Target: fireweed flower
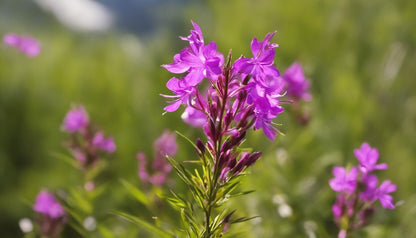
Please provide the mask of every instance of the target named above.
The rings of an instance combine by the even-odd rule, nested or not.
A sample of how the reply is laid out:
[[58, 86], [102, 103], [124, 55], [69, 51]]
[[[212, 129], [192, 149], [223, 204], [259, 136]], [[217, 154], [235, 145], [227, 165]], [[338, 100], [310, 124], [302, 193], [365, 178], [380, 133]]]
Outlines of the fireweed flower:
[[5, 35], [3, 39], [3, 43], [8, 46], [13, 47], [17, 49], [21, 52], [25, 54], [30, 57], [35, 57], [40, 54], [41, 48], [39, 42], [35, 39], [31, 37], [27, 36], [20, 36], [16, 34], [10, 33]]
[[360, 163], [359, 167], [361, 172], [365, 174], [374, 170], [384, 170], [388, 168], [387, 164], [384, 163], [380, 164], [376, 164], [378, 160], [379, 154], [377, 149], [373, 148], [370, 147], [368, 143], [363, 143], [360, 148], [361, 149], [356, 149], [355, 148], [354, 153], [356, 157]]
[[169, 105], [164, 108], [167, 112], [171, 112], [175, 111], [179, 108], [181, 104], [185, 104], [189, 103], [196, 94], [196, 88], [188, 83], [188, 81], [184, 80], [180, 80], [174, 77], [169, 80], [166, 87], [176, 94], [174, 96], [162, 95], [165, 97], [177, 99], [173, 101], [172, 100], [170, 105]]
[[334, 191], [340, 192], [344, 191], [348, 193], [351, 193], [355, 191], [357, 184], [357, 180], [358, 170], [356, 167], [352, 167], [348, 173], [345, 168], [341, 167], [336, 167], [333, 169], [333, 173], [335, 177], [335, 178], [330, 180], [329, 183], [331, 187]]
[[272, 39], [276, 32], [267, 34], [262, 42], [259, 42], [255, 37], [251, 43], [251, 50], [254, 58], [241, 58], [237, 60], [234, 64], [234, 69], [239, 72], [244, 74], [251, 75], [255, 78], [262, 78], [266, 75], [276, 77], [280, 75], [279, 71], [273, 66], [275, 54], [274, 48], [278, 47], [278, 44], [270, 43], [271, 38]]
[[302, 99], [306, 101], [310, 101], [311, 99], [311, 95], [309, 90], [310, 86], [310, 83], [306, 78], [303, 73], [302, 67], [301, 66], [298, 62], [294, 62], [289, 68], [287, 68], [283, 76], [284, 81], [286, 85], [288, 97], [294, 100], [297, 100]]
[[196, 109], [191, 106], [187, 106], [184, 112], [181, 116], [182, 119], [188, 124], [194, 127], [200, 127], [206, 124], [207, 122], [207, 116], [201, 111]]
[[[284, 83], [279, 76], [279, 72], [274, 65], [275, 48], [279, 45], [269, 42], [275, 33], [269, 33], [260, 43], [255, 37], [250, 45], [254, 58], [240, 58], [233, 64], [223, 65], [224, 61], [222, 54], [217, 52], [215, 41], [205, 46], [200, 28], [196, 23], [192, 22], [194, 29], [188, 37], [180, 37], [189, 42], [189, 47], [187, 47], [174, 57], [174, 63], [162, 66], [173, 73], [185, 73], [182, 79], [173, 78], [168, 81], [167, 88], [174, 92], [172, 96], [162, 95], [168, 98], [173, 98], [169, 105], [165, 107], [165, 111], [170, 112], [176, 111], [182, 105], [187, 105], [183, 118], [186, 122], [194, 126], [203, 125], [208, 128], [209, 121], [219, 120], [227, 113], [231, 118], [223, 128], [227, 131], [238, 130], [229, 126], [234, 122], [241, 119], [245, 115], [244, 121], [249, 128], [262, 129], [270, 140], [274, 140], [278, 131], [272, 125], [272, 121], [279, 114], [283, 112], [279, 98], [283, 95]], [[200, 92], [199, 85], [205, 77], [209, 86], [204, 92]]]
[[376, 175], [371, 172], [382, 169], [387, 169], [387, 164], [376, 164], [379, 156], [377, 149], [370, 147], [368, 143], [363, 143], [360, 149], [354, 149], [354, 153], [361, 164], [357, 167], [352, 167], [350, 171], [346, 173], [346, 169], [342, 167], [335, 167], [333, 171], [335, 178], [329, 180], [329, 185], [334, 191], [338, 192], [336, 201], [332, 208], [335, 221], [340, 229], [339, 237], [345, 237], [348, 231], [360, 228], [368, 223], [371, 216], [376, 210], [376, 206], [375, 202], [379, 200], [382, 207], [388, 209], [394, 209], [393, 198], [390, 194], [398, 188], [388, 180], [384, 181], [378, 188], [378, 179]]
[[165, 182], [168, 174], [172, 169], [171, 164], [167, 161], [166, 157], [172, 157], [176, 155], [178, 149], [176, 141], [176, 136], [174, 132], [165, 131], [154, 143], [154, 153], [155, 153], [150, 171], [148, 171], [147, 160], [145, 154], [141, 152], [137, 154], [138, 166], [138, 174], [140, 178], [145, 184], [149, 183], [157, 187], [161, 187]]
[[112, 137], [104, 138], [104, 133], [102, 132], [98, 132], [93, 138], [93, 143], [92, 141], [93, 146], [94, 146], [102, 150], [107, 152], [112, 153], [116, 150], [116, 146]]
[[66, 222], [66, 213], [62, 206], [56, 199], [53, 194], [45, 190], [43, 190], [37, 195], [35, 203], [32, 209], [40, 215], [37, 219], [37, 223], [39, 227], [40, 232], [44, 235], [48, 237], [57, 237]]
[[88, 114], [82, 105], [78, 105], [69, 111], [64, 118], [63, 126], [64, 130], [70, 135], [70, 141], [65, 144], [68, 147], [75, 158], [80, 164], [83, 170], [85, 171], [95, 166], [96, 163], [99, 162], [103, 154], [110, 154], [114, 153], [116, 149], [116, 145], [112, 137], [104, 137], [105, 133], [102, 131], [97, 131], [96, 126], [90, 123]]
[[79, 106], [69, 111], [66, 115], [64, 119], [63, 127], [66, 131], [71, 132], [79, 131], [80, 130], [84, 129], [88, 126], [89, 122], [89, 118], [87, 113], [82, 105], [79, 105]]
[[206, 77], [214, 79], [223, 72], [222, 71], [221, 67], [224, 61], [223, 55], [216, 51], [216, 43], [212, 42], [205, 46], [202, 33], [199, 27], [196, 23], [192, 22], [194, 29], [188, 37], [180, 37], [182, 40], [189, 41], [189, 47], [184, 48], [180, 53], [175, 55], [173, 64], [161, 65], [172, 73], [187, 73], [183, 80], [185, 80], [187, 85], [194, 86], [200, 83], [202, 79]]

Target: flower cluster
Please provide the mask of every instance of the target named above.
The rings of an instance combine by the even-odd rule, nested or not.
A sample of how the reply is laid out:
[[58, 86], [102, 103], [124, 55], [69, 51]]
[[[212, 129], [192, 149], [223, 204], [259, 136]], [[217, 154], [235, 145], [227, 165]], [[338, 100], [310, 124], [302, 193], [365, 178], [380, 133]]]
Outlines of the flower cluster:
[[138, 172], [139, 176], [143, 183], [147, 184], [148, 183], [152, 184], [153, 186], [160, 187], [165, 183], [167, 175], [172, 169], [171, 165], [166, 159], [167, 156], [172, 157], [176, 155], [178, 148], [176, 141], [176, 137], [175, 133], [165, 131], [154, 143], [154, 149], [155, 153], [152, 165], [150, 172], [147, 167], [147, 160], [145, 154], [141, 152], [137, 154], [138, 166]]
[[384, 170], [388, 168], [387, 163], [377, 164], [379, 154], [377, 149], [373, 148], [367, 143], [363, 143], [359, 149], [355, 149], [354, 153], [359, 162], [359, 166], [355, 166], [348, 169], [341, 167], [334, 167], [333, 171], [334, 177], [329, 182], [330, 187], [338, 193], [336, 201], [332, 208], [333, 213], [337, 224], [341, 230], [339, 237], [345, 236], [347, 231], [356, 229], [363, 226], [368, 223], [369, 219], [376, 208], [374, 203], [379, 200], [383, 208], [394, 209], [393, 198], [389, 193], [396, 191], [396, 185], [392, 184], [390, 180], [383, 181], [378, 187], [378, 177], [372, 173], [376, 170]]
[[53, 238], [58, 236], [67, 220], [67, 215], [65, 211], [61, 205], [55, 198], [53, 194], [45, 190], [43, 190], [37, 195], [35, 203], [32, 209], [40, 215], [37, 219], [37, 223], [40, 231], [43, 236], [49, 237]]
[[96, 130], [94, 126], [90, 123], [88, 115], [83, 106], [80, 105], [75, 107], [66, 114], [63, 124], [63, 130], [71, 134], [71, 141], [67, 145], [76, 159], [80, 162], [84, 170], [88, 169], [96, 164], [100, 159], [100, 153], [112, 153], [116, 150], [116, 146], [112, 137], [105, 137], [104, 132], [100, 130]]
[[11, 33], [4, 35], [3, 41], [5, 45], [16, 48], [16, 49], [30, 57], [35, 57], [40, 54], [41, 50], [41, 46], [37, 40], [31, 37], [27, 36], [20, 36], [16, 34], [12, 33]]
[[[227, 115], [227, 120], [222, 124], [225, 133], [237, 134], [241, 128], [235, 127], [229, 127], [232, 121], [237, 122], [246, 121], [248, 128], [262, 129], [268, 138], [272, 140], [276, 137], [277, 130], [272, 126], [272, 120], [284, 110], [278, 102], [283, 92], [284, 83], [274, 63], [275, 49], [278, 45], [270, 42], [275, 33], [268, 33], [261, 43], [255, 37], [251, 44], [252, 58], [241, 57], [231, 66], [229, 61], [225, 66], [223, 54], [217, 52], [215, 41], [205, 45], [201, 30], [198, 25], [192, 22], [194, 29], [188, 37], [181, 37], [181, 39], [188, 41], [190, 45], [174, 56], [174, 62], [163, 66], [170, 72], [179, 74], [186, 73], [181, 79], [174, 77], [168, 81], [167, 86], [174, 94], [173, 96], [163, 96], [175, 99], [164, 109], [169, 112], [176, 111], [182, 103], [187, 106], [182, 116], [186, 122], [194, 126], [209, 125], [209, 121], [216, 123], [219, 118]], [[210, 86], [202, 94], [198, 87], [202, 82], [205, 77]]]

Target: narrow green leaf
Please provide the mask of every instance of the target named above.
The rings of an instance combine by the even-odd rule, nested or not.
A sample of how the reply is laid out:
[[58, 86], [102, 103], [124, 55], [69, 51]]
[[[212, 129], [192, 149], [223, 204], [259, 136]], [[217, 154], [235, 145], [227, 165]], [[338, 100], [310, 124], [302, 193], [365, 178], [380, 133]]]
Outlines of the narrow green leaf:
[[194, 142], [193, 142], [187, 137], [178, 131], [175, 131], [176, 135], [177, 134], [186, 140], [191, 144], [193, 144], [191, 145], [195, 148], [197, 148], [197, 147]]
[[145, 194], [135, 186], [123, 179], [120, 179], [120, 181], [123, 185], [127, 189], [130, 194], [140, 202], [146, 206], [149, 206], [151, 202]]
[[75, 168], [75, 169], [79, 169], [79, 162], [74, 158], [66, 154], [55, 152], [51, 152], [51, 156], [61, 160], [66, 163]]
[[98, 226], [98, 229], [101, 235], [105, 238], [111, 238], [115, 237], [111, 232], [109, 229], [104, 226]]
[[159, 228], [152, 224], [137, 217], [123, 212], [117, 211], [113, 211], [112, 213], [134, 224], [141, 226], [158, 235], [159, 237], [164, 238], [171, 238], [175, 236]]
[[251, 220], [257, 218], [261, 217], [259, 216], [255, 216], [251, 217], [244, 217], [238, 218], [234, 220], [233, 219], [230, 223], [232, 224], [239, 223]]

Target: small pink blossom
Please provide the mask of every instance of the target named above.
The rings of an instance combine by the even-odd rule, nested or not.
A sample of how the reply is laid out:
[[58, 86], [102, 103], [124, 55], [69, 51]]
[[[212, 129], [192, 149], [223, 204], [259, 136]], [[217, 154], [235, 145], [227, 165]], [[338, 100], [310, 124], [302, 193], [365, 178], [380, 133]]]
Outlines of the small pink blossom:
[[34, 211], [38, 212], [55, 219], [58, 218], [62, 217], [66, 214], [63, 208], [60, 204], [55, 198], [53, 194], [45, 190], [43, 190], [36, 196], [36, 201], [33, 207]]
[[41, 50], [41, 46], [37, 40], [31, 37], [27, 36], [20, 36], [16, 34], [12, 33], [11, 33], [4, 35], [3, 41], [5, 45], [16, 48], [16, 49], [30, 57], [35, 57], [40, 54]]
[[102, 150], [107, 152], [112, 153], [116, 150], [116, 146], [112, 137], [105, 138], [103, 132], [99, 132], [94, 136], [93, 141], [93, 146], [94, 146]]
[[89, 119], [88, 115], [86, 111], [82, 105], [79, 105], [78, 107], [69, 111], [65, 116], [63, 126], [66, 131], [70, 132], [74, 132], [78, 131], [87, 127], [89, 123]]

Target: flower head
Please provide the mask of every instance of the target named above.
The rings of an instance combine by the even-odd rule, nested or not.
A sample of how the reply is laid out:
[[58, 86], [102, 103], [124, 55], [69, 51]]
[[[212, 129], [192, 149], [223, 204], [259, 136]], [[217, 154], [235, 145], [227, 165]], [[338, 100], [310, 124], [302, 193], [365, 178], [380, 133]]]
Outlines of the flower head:
[[177, 154], [178, 147], [176, 141], [176, 134], [167, 130], [163, 132], [163, 133], [154, 143], [155, 151], [157, 151], [160, 156], [163, 157], [167, 156], [172, 157]]
[[107, 152], [112, 153], [116, 150], [116, 146], [112, 137], [104, 138], [104, 133], [102, 132], [97, 132], [93, 138], [93, 146], [94, 146], [102, 150]]
[[366, 143], [363, 143], [359, 149], [354, 149], [354, 153], [360, 164], [359, 168], [361, 172], [365, 174], [374, 170], [384, 170], [388, 168], [387, 164], [384, 163], [380, 164], [376, 164], [379, 156], [378, 150], [375, 148], [371, 148], [369, 144], [365, 142]]
[[27, 36], [21, 36], [11, 33], [4, 35], [3, 42], [7, 45], [13, 47], [17, 49], [21, 52], [25, 54], [30, 57], [35, 57], [40, 54], [41, 48], [39, 42], [35, 39], [31, 37]]
[[148, 172], [146, 155], [141, 152], [137, 154], [138, 166], [138, 174], [141, 180], [145, 183], [149, 183], [153, 185], [158, 187], [162, 186], [165, 182], [168, 174], [172, 169], [171, 164], [166, 160], [166, 156], [172, 157], [176, 155], [178, 148], [176, 141], [176, 137], [175, 133], [169, 131], [165, 131], [154, 143], [155, 154], [152, 165]]
[[283, 76], [283, 78], [286, 84], [287, 90], [287, 95], [292, 98], [297, 99], [302, 99], [306, 101], [310, 101], [311, 99], [311, 95], [309, 91], [310, 83], [305, 77], [301, 66], [298, 62], [294, 62], [285, 72]]
[[379, 200], [383, 208], [394, 209], [395, 207], [393, 203], [393, 198], [389, 193], [396, 191], [397, 188], [395, 184], [392, 184], [390, 180], [385, 180], [375, 192], [375, 198]]
[[201, 30], [196, 23], [192, 22], [194, 29], [188, 37], [181, 37], [182, 40], [189, 41], [190, 47], [186, 47], [178, 54], [174, 55], [174, 62], [166, 65], [161, 65], [170, 72], [178, 74], [188, 72], [188, 73], [184, 78], [188, 85], [194, 86], [200, 83], [205, 76], [214, 80], [222, 73], [221, 67], [224, 62], [224, 57], [216, 49], [216, 43], [212, 42], [205, 46]]
[[331, 179], [329, 183], [331, 187], [334, 191], [340, 192], [344, 191], [348, 193], [351, 193], [355, 191], [357, 184], [357, 180], [358, 170], [356, 167], [352, 167], [348, 173], [344, 167], [340, 167], [336, 166], [338, 167], [334, 167], [333, 172], [335, 178]]
[[165, 97], [172, 98], [176, 99], [175, 100], [171, 102], [171, 104], [165, 107], [164, 110], [168, 112], [172, 112], [177, 110], [181, 104], [190, 104], [190, 102], [193, 97], [196, 93], [196, 89], [195, 86], [190, 85], [186, 80], [181, 80], [174, 77], [169, 80], [166, 85], [168, 89], [169, 89], [175, 94], [174, 96], [162, 95]]
[[79, 106], [69, 111], [65, 116], [63, 126], [65, 130], [69, 132], [73, 132], [78, 131], [87, 127], [89, 123], [89, 119], [88, 115], [86, 111], [82, 105], [79, 105]]
[[33, 207], [34, 211], [41, 213], [49, 217], [54, 219], [59, 218], [65, 216], [65, 212], [63, 208], [60, 204], [55, 198], [53, 194], [46, 191], [47, 190], [43, 190], [36, 196], [36, 201]]
[[238, 72], [251, 75], [255, 78], [263, 78], [266, 76], [278, 77], [280, 74], [278, 70], [273, 66], [274, 60], [275, 52], [274, 48], [278, 47], [278, 44], [270, 43], [270, 41], [276, 32], [267, 34], [262, 42], [259, 42], [255, 37], [251, 43], [251, 49], [253, 56], [252, 58], [241, 58], [234, 63], [234, 70]]

